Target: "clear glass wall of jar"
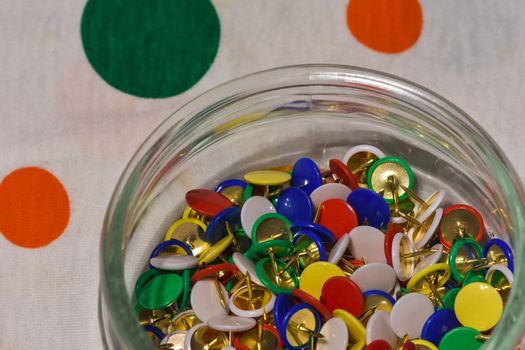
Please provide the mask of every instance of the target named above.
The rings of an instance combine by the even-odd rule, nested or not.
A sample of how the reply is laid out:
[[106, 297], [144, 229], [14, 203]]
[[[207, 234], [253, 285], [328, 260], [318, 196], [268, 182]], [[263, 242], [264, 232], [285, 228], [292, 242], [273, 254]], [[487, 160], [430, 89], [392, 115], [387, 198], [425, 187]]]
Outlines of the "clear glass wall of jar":
[[362, 143], [377, 145], [389, 154], [405, 158], [415, 171], [418, 192], [426, 193], [440, 187], [446, 189], [448, 200], [474, 204], [484, 217], [488, 236], [497, 235], [512, 244], [516, 255], [514, 287], [501, 320], [484, 349], [513, 349], [525, 328], [525, 313], [520, 311], [525, 303], [523, 256], [525, 251], [524, 192], [519, 178], [505, 156], [487, 133], [474, 121], [458, 108], [443, 98], [424, 88], [407, 81], [378, 72], [346, 66], [306, 65], [272, 69], [232, 81], [206, 92], [181, 108], [160, 125], [138, 150], [121, 177], [108, 208], [102, 232], [100, 259], [101, 270], [99, 311], [102, 336], [106, 347], [110, 349], [147, 349], [152, 347], [134, 315], [132, 299], [134, 281], [146, 266], [148, 255], [156, 244], [160, 242], [169, 224], [181, 214], [185, 191], [202, 186], [209, 187], [227, 177], [242, 174], [245, 170], [266, 165], [285, 164], [307, 155], [323, 165], [331, 158], [340, 158], [350, 146]]

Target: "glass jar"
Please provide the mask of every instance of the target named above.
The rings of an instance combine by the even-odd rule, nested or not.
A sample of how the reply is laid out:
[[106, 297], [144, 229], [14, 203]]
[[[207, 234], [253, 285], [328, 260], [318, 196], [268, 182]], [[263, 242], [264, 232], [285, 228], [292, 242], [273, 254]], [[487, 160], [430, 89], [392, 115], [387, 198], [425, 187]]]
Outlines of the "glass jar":
[[524, 192], [519, 179], [508, 160], [491, 138], [476, 122], [447, 100], [424, 88], [396, 77], [369, 70], [345, 66], [305, 65], [273, 69], [239, 78], [208, 91], [182, 107], [161, 124], [142, 145], [128, 165], [116, 188], [106, 214], [101, 241], [100, 323], [105, 347], [112, 349], [147, 349], [153, 347], [139, 325], [133, 309], [132, 297], [134, 282], [145, 268], [150, 252], [161, 240], [170, 223], [180, 217], [184, 205], [183, 197], [188, 190], [204, 186], [210, 188], [219, 181], [234, 176], [240, 176], [245, 170], [292, 163], [301, 156], [308, 156], [323, 166], [332, 158], [341, 158], [350, 146], [365, 143], [377, 146], [388, 154], [401, 157], [410, 164], [416, 176], [416, 190], [424, 195], [440, 187], [446, 189], [448, 201], [469, 203], [475, 206], [484, 216], [488, 236], [498, 236], [511, 244], [516, 254], [514, 287], [500, 322], [484, 349], [513, 349], [525, 328], [525, 314], [520, 308], [525, 304], [523, 256], [525, 251]]

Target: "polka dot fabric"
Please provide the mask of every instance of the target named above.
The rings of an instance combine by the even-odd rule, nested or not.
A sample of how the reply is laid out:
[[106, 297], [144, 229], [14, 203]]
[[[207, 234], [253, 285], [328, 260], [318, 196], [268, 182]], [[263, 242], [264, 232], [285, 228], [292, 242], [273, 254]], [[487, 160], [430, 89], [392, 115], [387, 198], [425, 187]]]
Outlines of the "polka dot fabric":
[[207, 0], [158, 0], [153, 2], [145, 0], [88, 0], [84, 10], [81, 23], [81, 31], [83, 46], [87, 57], [96, 72], [110, 85], [124, 92], [141, 97], [149, 97], [158, 98], [174, 96], [190, 88], [204, 75], [214, 60], [219, 45], [220, 29], [219, 20], [212, 4]]
[[26, 248], [39, 248], [48, 244], [55, 240], [64, 232], [69, 220], [70, 211], [68, 195], [60, 181], [52, 174], [44, 169], [33, 167], [28, 167], [15, 170], [4, 178], [0, 185], [0, 230], [8, 240], [18, 246]]
[[376, 50], [383, 53], [394, 54], [402, 52], [413, 46], [419, 38], [423, 27], [423, 16], [421, 7], [418, 0], [350, 0], [347, 11], [347, 20], [348, 26], [355, 39], [370, 49]]
[[100, 232], [106, 208], [117, 180], [134, 151], [154, 128], [177, 108], [213, 86], [248, 73], [277, 66], [304, 63], [326, 63], [362, 66], [398, 75], [421, 84], [447, 97], [463, 108], [489, 131], [509, 157], [520, 174], [525, 174], [525, 160], [519, 152], [525, 145], [521, 117], [525, 43], [518, 34], [525, 24], [525, 2], [514, 1], [495, 4], [491, 1], [461, 2], [453, 0], [306, 0], [298, 2], [286, 0], [257, 1], [189, 0], [77, 0], [65, 2], [56, 0], [5, 2], [2, 11], [0, 66], [0, 151], [0, 269], [3, 291], [0, 295], [0, 349], [29, 349], [102, 348], [97, 313], [99, 268], [98, 263]]

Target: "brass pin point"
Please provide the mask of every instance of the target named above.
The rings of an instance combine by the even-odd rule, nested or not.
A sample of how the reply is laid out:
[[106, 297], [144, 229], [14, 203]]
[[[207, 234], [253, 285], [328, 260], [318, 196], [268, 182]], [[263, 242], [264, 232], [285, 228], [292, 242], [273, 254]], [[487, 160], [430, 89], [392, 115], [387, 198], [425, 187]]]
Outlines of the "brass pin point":
[[276, 281], [279, 282], [280, 278], [280, 276], [278, 276], [279, 268], [276, 261], [274, 251], [272, 247], [271, 246], [268, 250], [268, 256], [269, 256]]
[[246, 284], [248, 296], [248, 300], [250, 308], [253, 310], [255, 309], [253, 298], [253, 294], [251, 278], [249, 272], [247, 272], [246, 275]]
[[468, 264], [473, 264], [471, 269], [474, 270], [479, 270], [499, 264], [503, 264], [507, 262], [507, 258], [503, 255], [503, 256], [496, 257], [492, 259], [487, 257], [488, 258], [484, 258], [467, 260], [464, 262]]
[[339, 178], [329, 170], [326, 170], [321, 172], [321, 177], [324, 184], [338, 182]]
[[195, 249], [195, 243], [194, 245], [195, 240], [191, 238], [189, 238], [182, 242], [185, 243], [191, 250]]
[[163, 320], [167, 319], [171, 319], [172, 315], [168, 313], [161, 316], [155, 317], [150, 317], [149, 319], [140, 321], [140, 325], [146, 325], [150, 324], [153, 325]]
[[227, 234], [228, 235], [232, 237], [232, 243], [234, 247], [235, 251], [240, 252], [241, 250], [240, 244], [239, 243], [233, 231], [229, 222], [227, 220], [225, 223]]
[[270, 200], [274, 198], [276, 198], [282, 193], [283, 189], [284, 189], [282, 185], [253, 185], [252, 183], [253, 190], [252, 195], [259, 195], [264, 197]]
[[[387, 182], [386, 183], [387, 187], [391, 194], [394, 202], [394, 206], [395, 210], [398, 210], [399, 204], [399, 197], [397, 189], [396, 191], [397, 183], [396, 179], [393, 175], [389, 175], [387, 178]], [[384, 194], [384, 189], [383, 192]]]
[[356, 168], [352, 170], [353, 169], [349, 169], [353, 176], [360, 172], [367, 169], [368, 168], [374, 163], [376, 159], [372, 158], [361, 164]]
[[233, 343], [233, 334], [230, 330], [228, 333], [228, 345], [230, 345], [230, 347]]
[[[400, 209], [399, 202], [399, 194], [397, 190], [398, 186], [404, 189], [409, 189], [401, 184], [397, 184], [399, 183], [393, 175], [389, 175], [387, 178], [387, 187], [392, 196], [393, 202], [394, 203], [393, 214], [397, 215], [409, 223], [413, 225], [418, 227], [423, 226], [421, 222], [412, 216], [405, 213]], [[384, 195], [384, 189], [383, 191], [383, 197]]]
[[321, 210], [321, 206], [320, 206], [316, 208], [313, 221], [314, 223], [318, 223], [320, 215]]
[[264, 186], [264, 196], [265, 198], [269, 198], [270, 196], [269, 186]]
[[257, 339], [259, 343], [261, 343], [263, 336], [263, 332], [264, 330], [263, 325], [264, 327], [264, 322], [263, 318], [260, 318], [258, 321], [257, 335]]
[[304, 268], [309, 265], [320, 260], [320, 247], [309, 237], [305, 235], [300, 235], [295, 242], [296, 253], [294, 255], [287, 257], [287, 262], [283, 268], [277, 273], [280, 277], [284, 272], [293, 267], [297, 267], [296, 270], [300, 268]]
[[310, 349], [315, 349], [315, 342], [316, 338], [312, 335], [314, 334], [310, 334], [309, 337], [309, 342], [308, 340], [309, 348]]
[[395, 213], [405, 220], [411, 224], [415, 226], [419, 227], [423, 225], [420, 221], [413, 217], [409, 215], [402, 212], [402, 211], [399, 210]]
[[289, 332], [292, 336], [297, 344], [302, 344], [302, 343], [297, 334], [295, 333], [297, 332]]
[[341, 258], [340, 261], [344, 266], [344, 267], [348, 268], [349, 272], [353, 273], [354, 272], [360, 267], [351, 263], [347, 260], [343, 258]]
[[366, 320], [376, 311], [377, 307], [377, 305], [374, 305], [364, 311], [359, 317], [359, 321], [362, 323]]
[[186, 330], [192, 329], [191, 328], [191, 326], [185, 318], [182, 318], [181, 321], [183, 324]]
[[[337, 262], [343, 266], [339, 266], [343, 269], [343, 271], [346, 275], [351, 276], [356, 270], [362, 266], [362, 265], [358, 265], [350, 263], [347, 259], [343, 258], [340, 258], [339, 262]], [[367, 263], [367, 261], [363, 258], [361, 258], [362, 263], [363, 261], [363, 265], [368, 264]]]
[[408, 334], [405, 334], [402, 338], [398, 338], [395, 348], [397, 349], [401, 349], [404, 344], [409, 340]]
[[237, 271], [235, 274], [235, 276], [237, 280], [233, 286], [232, 285], [231, 292], [232, 294], [244, 285], [246, 281], [246, 276], [241, 273], [242, 272]]
[[222, 287], [221, 289], [220, 284], [217, 278], [214, 278], [213, 280], [215, 288], [220, 300], [221, 305], [225, 310], [227, 307], [227, 302], [222, 292]]
[[433, 249], [423, 249], [425, 250], [413, 251], [415, 252], [400, 255], [401, 258], [404, 259], [414, 258], [422, 256], [430, 255], [438, 251], [439, 250]]
[[[410, 233], [412, 241], [417, 244], [423, 238], [434, 222], [437, 213], [434, 212], [418, 226], [419, 225], [414, 225], [414, 230]], [[432, 233], [432, 235], [426, 239], [428, 240], [423, 247], [423, 250], [429, 250], [432, 244], [437, 233], [437, 230]]]
[[308, 328], [304, 325], [304, 322], [298, 323], [295, 322], [290, 320], [289, 323], [299, 331], [306, 333], [315, 337], [316, 338], [324, 338], [324, 335], [320, 333], [315, 331]]
[[471, 270], [479, 270], [484, 268], [489, 267], [500, 262], [500, 261], [495, 260], [491, 260], [487, 258], [481, 258], [479, 259], [469, 259], [464, 261], [465, 264], [470, 264], [472, 265]]
[[291, 267], [297, 262], [300, 257], [300, 254], [296, 254], [289, 259], [284, 267], [278, 271], [277, 276], [279, 277], [286, 272]]
[[511, 285], [509, 284], [501, 286], [494, 287], [495, 286], [493, 286], [495, 290], [499, 292], [507, 291], [507, 290], [511, 289]]
[[458, 235], [461, 239], [465, 239], [464, 238], [469, 235], [468, 234], [466, 230], [466, 229], [462, 223], [458, 222], [456, 224], [457, 237]]
[[272, 240], [279, 239], [284, 236], [286, 236], [286, 234], [282, 232], [278, 232], [280, 233], [271, 234], [269, 237], [269, 240]]
[[490, 339], [490, 335], [480, 334], [479, 334], [475, 336], [476, 341], [477, 340], [486, 341]]
[[434, 299], [438, 305], [440, 307], [444, 307], [443, 302], [440, 295], [436, 288], [435, 284], [434, 284], [437, 279], [433, 273], [433, 276], [432, 281], [429, 276], [426, 276], [424, 277], [430, 289]]
[[203, 346], [203, 350], [208, 350], [213, 346], [219, 341], [221, 340], [219, 338], [215, 338], [213, 339], [208, 343]]
[[406, 192], [408, 196], [421, 205], [421, 207], [425, 209], [429, 207], [429, 205], [425, 200], [420, 197], [413, 191], [407, 187], [402, 184], [398, 185]]
[[403, 296], [403, 292], [400, 290], [399, 289], [396, 293], [396, 300], [397, 300]]

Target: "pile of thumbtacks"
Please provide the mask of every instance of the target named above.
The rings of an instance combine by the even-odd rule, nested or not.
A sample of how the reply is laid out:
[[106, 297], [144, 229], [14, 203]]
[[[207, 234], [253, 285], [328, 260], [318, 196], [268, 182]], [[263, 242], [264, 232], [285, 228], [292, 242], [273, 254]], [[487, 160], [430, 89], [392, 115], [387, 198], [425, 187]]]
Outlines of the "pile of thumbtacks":
[[414, 175], [409, 165], [401, 159], [387, 156], [375, 146], [359, 145], [348, 150], [342, 160], [331, 159], [328, 170], [323, 170], [310, 158], [300, 158], [292, 165], [248, 172], [243, 179], [229, 179], [218, 184], [214, 190], [196, 189], [187, 192], [185, 213], [169, 227], [164, 240], [152, 251], [148, 270], [138, 278], [135, 289], [136, 312], [147, 335], [161, 349], [211, 350], [216, 349], [317, 349], [321, 350], [362, 349], [479, 349], [499, 320], [513, 281], [513, 251], [502, 239], [486, 237], [483, 219], [477, 209], [465, 204], [447, 203], [445, 191], [438, 190], [427, 198], [421, 198], [414, 189]]

